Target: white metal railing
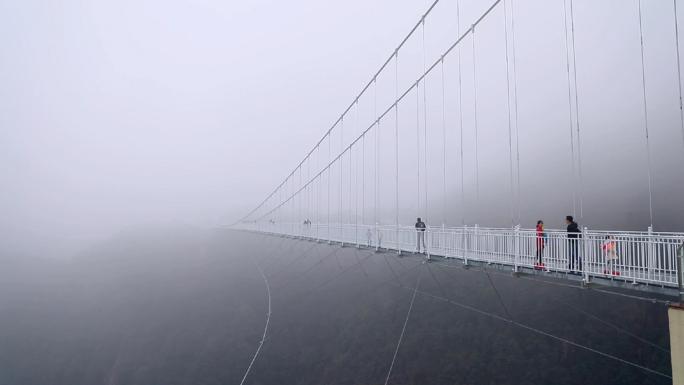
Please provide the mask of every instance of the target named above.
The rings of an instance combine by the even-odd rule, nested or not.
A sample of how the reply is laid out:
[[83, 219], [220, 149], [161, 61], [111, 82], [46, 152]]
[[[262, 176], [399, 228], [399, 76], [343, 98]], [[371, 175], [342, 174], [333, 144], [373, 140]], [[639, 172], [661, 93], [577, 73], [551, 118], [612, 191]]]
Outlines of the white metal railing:
[[[540, 270], [581, 274], [586, 281], [599, 277], [671, 287], [681, 287], [684, 276], [681, 266], [681, 259], [684, 252], [684, 233], [672, 233], [612, 231], [594, 231], [584, 228], [577, 239], [569, 238], [565, 231], [555, 230], [545, 230], [543, 234], [538, 234], [535, 229], [507, 228], [483, 228], [476, 226], [457, 227], [428, 227], [424, 232], [426, 254], [461, 259], [465, 262], [474, 261], [512, 266], [516, 270], [522, 267]], [[417, 252], [418, 231], [414, 227], [357, 224], [270, 222], [242, 223], [240, 229], [344, 244], [405, 252]]]

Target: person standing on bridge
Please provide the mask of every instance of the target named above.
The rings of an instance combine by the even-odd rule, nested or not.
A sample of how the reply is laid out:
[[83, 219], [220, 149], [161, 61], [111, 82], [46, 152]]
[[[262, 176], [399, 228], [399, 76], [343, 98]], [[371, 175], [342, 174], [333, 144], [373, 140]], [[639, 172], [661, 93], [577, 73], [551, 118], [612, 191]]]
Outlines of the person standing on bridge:
[[420, 253], [421, 251], [421, 243], [422, 241], [423, 249], [423, 253], [426, 253], [427, 251], [425, 244], [425, 236], [426, 224], [422, 221], [420, 217], [418, 217], [415, 226], [417, 233], [417, 252]]
[[578, 251], [579, 239], [581, 235], [581, 232], [578, 225], [574, 220], [573, 216], [568, 215], [566, 218], [567, 229], [568, 247], [568, 269], [572, 272], [577, 272], [582, 271], [582, 259], [578, 255]]
[[606, 235], [605, 241], [602, 245], [602, 249], [604, 253], [606, 263], [606, 267], [604, 270], [604, 274], [615, 275], [619, 275], [620, 273], [614, 269], [615, 262], [618, 260], [617, 249], [617, 245], [615, 241], [611, 235]]
[[373, 238], [371, 229], [372, 228], [368, 227], [366, 233], [367, 243], [367, 247], [369, 247], [369, 249], [372, 245], [372, 238]]
[[545, 245], [545, 239], [546, 234], [544, 232], [544, 224], [542, 220], [538, 220], [536, 227], [536, 252], [537, 262], [535, 268], [542, 269], [544, 265], [542, 260], [543, 252]]

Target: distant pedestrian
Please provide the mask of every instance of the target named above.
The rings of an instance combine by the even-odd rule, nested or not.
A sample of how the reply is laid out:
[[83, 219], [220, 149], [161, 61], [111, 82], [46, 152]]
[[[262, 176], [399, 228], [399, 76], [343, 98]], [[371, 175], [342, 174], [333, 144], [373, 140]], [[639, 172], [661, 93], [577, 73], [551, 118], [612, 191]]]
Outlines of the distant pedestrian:
[[377, 243], [376, 249], [378, 249], [382, 248], [382, 242], [383, 236], [378, 225], [376, 224]]
[[372, 245], [372, 232], [370, 227], [368, 227], [366, 233], [367, 243], [367, 247], [371, 247]]
[[415, 226], [417, 233], [417, 252], [420, 253], [421, 251], [421, 244], [422, 242], [423, 249], [423, 253], [426, 253], [427, 250], [425, 244], [425, 236], [426, 224], [422, 221], [420, 217], [418, 217]]
[[568, 247], [568, 269], [572, 272], [577, 272], [582, 271], [582, 259], [578, 256], [579, 239], [581, 236], [581, 232], [578, 225], [574, 220], [573, 216], [568, 215], [566, 218], [567, 229]]
[[614, 265], [618, 259], [617, 250], [617, 245], [615, 241], [611, 235], [606, 235], [605, 241], [602, 245], [602, 249], [604, 253], [606, 266], [604, 270], [604, 274], [615, 275], [619, 275], [619, 272], [615, 270]]
[[546, 235], [544, 231], [544, 224], [542, 220], [538, 220], [536, 227], [536, 253], [537, 261], [535, 267], [539, 268], [543, 268], [544, 266], [542, 259], [544, 249], [545, 245], [545, 237]]

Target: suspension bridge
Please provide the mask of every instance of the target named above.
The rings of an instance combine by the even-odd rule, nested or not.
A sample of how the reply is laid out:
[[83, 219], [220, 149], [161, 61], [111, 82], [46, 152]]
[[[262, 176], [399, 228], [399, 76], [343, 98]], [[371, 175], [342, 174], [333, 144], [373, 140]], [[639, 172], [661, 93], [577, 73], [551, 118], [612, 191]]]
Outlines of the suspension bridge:
[[[458, 0], [453, 8], [440, 9], [441, 0], [434, 0], [355, 97], [296, 166], [258, 205], [232, 226], [244, 230], [385, 252], [424, 254], [429, 261], [436, 257], [469, 266], [495, 267], [517, 275], [546, 276], [577, 281], [583, 286], [608, 285], [683, 298], [684, 235], [681, 224], [684, 153], [684, 118], [677, 0], [659, 3], [640, 0], [612, 4], [603, 15], [591, 5], [572, 0], [550, 1], [532, 17], [515, 1], [496, 0], [464, 17]], [[674, 383], [682, 382], [681, 354], [682, 308], [669, 309]], [[568, 229], [547, 229], [540, 219], [551, 214], [559, 225], [568, 214]], [[617, 32], [595, 27], [608, 19], [619, 19]], [[404, 326], [408, 320], [418, 288], [416, 283]], [[395, 357], [405, 333], [403, 329], [395, 350]], [[556, 61], [541, 59], [555, 53]], [[394, 358], [385, 382], [390, 379]]]
[[[644, 231], [608, 226], [597, 217], [592, 220], [605, 225], [595, 229], [583, 224], [588, 221], [586, 177], [596, 166], [587, 162], [586, 138], [596, 133], [582, 131], [583, 123], [590, 127], [589, 118], [582, 119], [581, 96], [605, 91], [580, 82], [577, 56], [578, 12], [573, 0], [556, 1], [564, 65], [565, 120], [565, 137], [537, 138], [537, 146], [564, 141], [567, 162], [544, 177], [562, 176], [570, 182], [559, 200], [558, 218], [571, 213], [580, 223], [579, 239], [561, 230], [525, 228], [522, 218], [534, 218], [520, 198], [538, 178], [523, 180], [521, 166], [526, 124], [520, 124], [516, 48], [524, 42], [516, 41], [515, 2], [496, 0], [465, 24], [457, 1], [454, 15], [446, 21], [453, 41], [429, 56], [426, 28], [439, 10], [439, 0], [434, 1], [352, 101], [292, 171], [258, 205], [234, 225], [238, 228], [401, 253], [419, 251], [418, 236], [425, 236], [425, 252], [430, 256], [462, 259], [463, 263], [487, 263], [563, 276], [635, 288], [647, 288], [674, 294], [681, 291], [682, 279], [681, 258], [684, 232], [655, 232], [654, 178], [658, 159], [668, 152], [651, 141], [649, 130], [658, 118], [650, 114], [649, 99], [660, 99], [649, 94], [648, 47], [645, 43], [645, 14], [653, 4], [642, 0], [618, 5], [631, 11], [633, 33], [638, 53], [629, 59], [635, 62], [639, 87], [635, 88], [640, 109], [638, 156], [644, 159], [643, 166], [630, 172], [644, 174], [620, 188], [644, 192], [636, 205], [643, 208]], [[675, 125], [664, 127], [672, 141], [684, 141], [684, 127], [677, 4], [674, 0], [665, 14], [670, 16], [667, 29], [658, 30], [667, 36], [650, 36], [651, 40], [670, 38], [673, 44], [670, 48], [677, 84], [674, 104], [679, 115]], [[505, 111], [503, 120], [493, 121], [482, 114], [494, 114], [481, 94], [490, 95], [498, 86], [499, 94], [494, 110]], [[412, 223], [417, 216], [428, 222], [423, 235], [418, 233]], [[493, 151], [499, 151], [503, 164], [487, 165]], [[619, 157], [619, 148], [609, 145], [604, 157]], [[609, 191], [614, 183], [604, 183], [595, 188]], [[552, 198], [542, 194], [533, 200], [547, 200]], [[684, 153], [684, 146], [677, 145], [678, 156]], [[491, 78], [504, 80], [492, 87]], [[489, 138], [493, 128], [498, 139]], [[613, 199], [597, 205], [611, 205]], [[484, 227], [482, 220], [495, 225]], [[500, 215], [492, 220], [492, 210]]]

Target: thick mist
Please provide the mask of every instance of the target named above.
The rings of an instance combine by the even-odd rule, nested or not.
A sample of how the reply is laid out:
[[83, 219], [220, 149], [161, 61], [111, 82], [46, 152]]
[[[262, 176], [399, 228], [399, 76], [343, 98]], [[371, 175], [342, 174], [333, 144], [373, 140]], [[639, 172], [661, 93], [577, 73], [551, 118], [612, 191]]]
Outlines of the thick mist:
[[[0, 0], [0, 252], [13, 254], [64, 255], [129, 228], [177, 225], [212, 226], [234, 222], [261, 201], [299, 161], [337, 117], [427, 8], [427, 2], [355, 1], [342, 3], [257, 1], [251, 2], [179, 1], [61, 2]], [[416, 113], [413, 95], [400, 113], [401, 194], [402, 222], [422, 214], [430, 223], [509, 225], [519, 206], [523, 225], [542, 217], [554, 228], [573, 207], [569, 170], [568, 115], [562, 1], [514, 2], [520, 163], [520, 189], [510, 196], [503, 32], [503, 14], [497, 9], [478, 31], [478, 108], [480, 151], [480, 197], [475, 199], [473, 181], [472, 53], [467, 43], [462, 50], [462, 101], [465, 149], [462, 186], [457, 137], [456, 60], [446, 58], [444, 80], [447, 159], [441, 155], [442, 82], [438, 74], [426, 79], [428, 106]], [[584, 223], [598, 227], [643, 228], [648, 225], [646, 198], [637, 8], [635, 4], [609, 0], [597, 2], [576, 1], [577, 60], [584, 168]], [[684, 152], [680, 127], [672, 13], [668, 2], [644, 2], [645, 57], [651, 134], [655, 227], [660, 230], [681, 229]], [[425, 59], [430, 64], [490, 3], [472, 0], [460, 2], [460, 29], [456, 29], [455, 1], [444, 0], [426, 23]], [[416, 114], [427, 115], [429, 172], [421, 176], [431, 188], [419, 204], [414, 158]], [[399, 60], [400, 89], [406, 88], [424, 68], [421, 40], [413, 39]], [[384, 110], [394, 97], [394, 86], [389, 75], [379, 80], [378, 109]], [[373, 120], [368, 100], [364, 100], [358, 124], [344, 135], [346, 141]], [[392, 223], [394, 202], [386, 199], [379, 208], [381, 222]], [[393, 153], [385, 152], [380, 159], [383, 175], [393, 175]], [[442, 164], [447, 164], [447, 200], [443, 205]]]
[[213, 225], [229, 223], [244, 213], [288, 171], [378, 64], [423, 9], [423, 3], [403, 2], [325, 4], [313, 1], [286, 3], [275, 1], [237, 2], [192, 1], [110, 2], [0, 1], [0, 213], [0, 246], [1, 251], [56, 254], [69, 253], [90, 242], [131, 227], [174, 224]]

